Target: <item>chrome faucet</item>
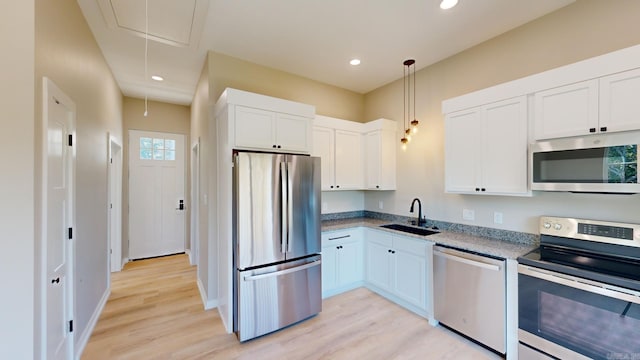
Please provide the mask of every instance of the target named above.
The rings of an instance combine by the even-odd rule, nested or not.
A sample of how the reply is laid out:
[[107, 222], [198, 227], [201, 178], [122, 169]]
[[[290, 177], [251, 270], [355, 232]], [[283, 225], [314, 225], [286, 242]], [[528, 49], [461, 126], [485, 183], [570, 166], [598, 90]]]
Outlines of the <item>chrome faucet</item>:
[[418, 206], [418, 220], [417, 225], [420, 226], [425, 225], [427, 220], [422, 218], [422, 213], [421, 202], [418, 198], [414, 198], [411, 204], [410, 210], [409, 210], [412, 214], [414, 211], [414, 205], [417, 200]]

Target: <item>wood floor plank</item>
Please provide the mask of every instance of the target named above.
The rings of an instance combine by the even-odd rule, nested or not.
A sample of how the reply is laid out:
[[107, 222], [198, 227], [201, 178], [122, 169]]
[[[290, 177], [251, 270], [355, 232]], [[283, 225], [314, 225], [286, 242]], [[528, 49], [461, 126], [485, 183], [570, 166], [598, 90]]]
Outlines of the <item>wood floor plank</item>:
[[204, 311], [196, 283], [196, 268], [190, 266], [186, 254], [139, 261], [126, 264], [124, 271], [112, 275], [112, 292], [81, 359], [262, 359], [294, 360], [304, 359], [500, 359], [497, 355], [441, 327], [431, 327], [426, 320], [363, 288], [358, 289], [326, 299], [321, 313], [305, 321], [272, 334], [240, 344], [234, 335], [225, 332], [217, 310]]

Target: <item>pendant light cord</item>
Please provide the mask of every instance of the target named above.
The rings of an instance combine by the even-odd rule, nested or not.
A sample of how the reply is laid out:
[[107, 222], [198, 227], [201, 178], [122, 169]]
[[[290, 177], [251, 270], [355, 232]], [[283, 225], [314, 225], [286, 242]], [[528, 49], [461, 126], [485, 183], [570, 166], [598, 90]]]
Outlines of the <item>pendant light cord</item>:
[[148, 73], [148, 0], [145, 0], [145, 39], [144, 62], [144, 73], [145, 95], [145, 107], [144, 116], [146, 117], [148, 114], [148, 87], [147, 83]]

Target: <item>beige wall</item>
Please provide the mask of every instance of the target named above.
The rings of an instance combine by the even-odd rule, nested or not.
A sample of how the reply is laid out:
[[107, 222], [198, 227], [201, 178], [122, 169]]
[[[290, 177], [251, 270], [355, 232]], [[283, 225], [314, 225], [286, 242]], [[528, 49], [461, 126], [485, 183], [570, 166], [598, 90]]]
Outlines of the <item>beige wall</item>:
[[191, 107], [191, 135], [192, 143], [197, 143], [200, 156], [198, 171], [200, 187], [200, 192], [197, 196], [197, 204], [199, 212], [197, 221], [199, 226], [198, 247], [198, 274], [197, 274], [199, 285], [205, 293], [204, 296], [211, 300], [217, 298], [217, 289], [209, 284], [211, 277], [209, 268], [215, 265], [210, 259], [217, 259], [217, 253], [210, 254], [213, 249], [209, 246], [208, 239], [208, 204], [204, 201], [207, 194], [207, 182], [208, 180], [207, 167], [205, 162], [208, 157], [206, 155], [210, 150], [213, 143], [209, 141], [207, 136], [210, 110], [209, 89], [209, 63], [207, 58], [204, 63], [202, 71], [196, 87], [193, 101]]
[[[35, 8], [35, 76], [36, 172], [39, 168], [40, 154], [42, 106], [42, 76], [48, 77], [73, 100], [76, 106], [76, 232], [75, 303], [76, 313], [74, 317], [76, 345], [85, 335], [90, 318], [94, 315], [100, 302], [107, 293], [109, 275], [107, 227], [107, 185], [108, 133], [122, 142], [122, 94], [75, 0], [37, 1]], [[39, 299], [39, 290], [37, 277], [35, 300]], [[36, 241], [36, 260], [39, 255], [40, 244]], [[36, 323], [36, 330], [41, 327]], [[36, 319], [40, 316], [36, 311]]]
[[[185, 135], [185, 169], [186, 173], [185, 184], [185, 203], [189, 204], [190, 177], [189, 173], [190, 155], [190, 106], [179, 105], [153, 101], [147, 101], [147, 117], [144, 116], [145, 106], [144, 99], [124, 97], [123, 102], [123, 128], [124, 133], [123, 160], [123, 182], [122, 186], [123, 204], [129, 204], [129, 161], [129, 130], [139, 130], [157, 132], [173, 133]], [[122, 253], [124, 258], [128, 258], [129, 222], [128, 206], [124, 206], [122, 212], [123, 216], [122, 223]], [[189, 248], [188, 236], [190, 227], [190, 211], [188, 210], [185, 219], [185, 247]]]
[[210, 92], [210, 98], [215, 102], [225, 88], [229, 87], [308, 104], [315, 105], [317, 114], [361, 122], [363, 121], [364, 95], [281, 71], [255, 64], [214, 52], [209, 52], [210, 78], [211, 87]]
[[3, 169], [0, 179], [0, 197], [4, 203], [0, 210], [0, 237], [2, 244], [0, 255], [0, 271], [3, 275], [0, 303], [0, 359], [32, 359], [34, 355], [34, 333], [37, 328], [34, 322], [34, 291], [35, 284], [34, 253], [35, 240], [34, 225], [34, 95], [34, 0], [24, 0], [4, 5], [0, 15], [0, 44], [2, 44], [2, 55], [0, 59], [0, 106], [2, 113], [0, 123], [0, 132], [2, 136], [0, 159]]
[[[407, 216], [411, 198], [421, 197], [428, 218], [462, 223], [462, 208], [475, 209], [476, 221], [471, 224], [536, 233], [537, 216], [546, 214], [637, 222], [640, 204], [636, 196], [621, 196], [554, 193], [538, 193], [532, 198], [523, 198], [444, 194], [444, 143], [443, 116], [440, 112], [442, 100], [619, 49], [640, 43], [640, 1], [620, 0], [613, 2], [593, 0], [579, 0], [573, 4], [422, 70], [417, 73], [417, 117], [421, 122], [420, 131], [406, 151], [398, 153], [398, 190], [394, 192], [366, 193], [365, 209], [377, 211], [379, 200], [384, 202], [384, 211]], [[383, 117], [402, 121], [402, 79], [368, 93], [365, 97], [365, 120]], [[504, 212], [504, 225], [493, 225], [493, 211]]]

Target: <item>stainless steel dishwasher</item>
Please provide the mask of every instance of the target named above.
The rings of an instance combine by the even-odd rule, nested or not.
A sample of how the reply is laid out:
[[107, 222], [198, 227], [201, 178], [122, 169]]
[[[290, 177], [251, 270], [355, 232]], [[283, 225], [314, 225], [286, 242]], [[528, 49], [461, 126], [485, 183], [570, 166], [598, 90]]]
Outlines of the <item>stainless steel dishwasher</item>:
[[489, 347], [502, 354], [506, 352], [506, 312], [505, 267], [506, 263], [505, 259], [493, 258], [440, 246], [434, 246], [434, 309], [435, 317], [440, 323], [461, 333]]

